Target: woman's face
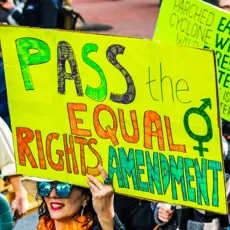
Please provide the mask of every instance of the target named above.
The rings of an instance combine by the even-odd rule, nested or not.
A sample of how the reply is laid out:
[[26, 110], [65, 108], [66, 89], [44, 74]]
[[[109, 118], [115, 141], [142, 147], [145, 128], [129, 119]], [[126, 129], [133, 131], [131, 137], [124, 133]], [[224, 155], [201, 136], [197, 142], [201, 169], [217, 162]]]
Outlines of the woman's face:
[[81, 209], [83, 204], [85, 204], [86, 200], [85, 201], [85, 196], [80, 188], [76, 188], [74, 187], [69, 197], [70, 198], [58, 198], [58, 197], [54, 188], [52, 190], [49, 197], [44, 197], [44, 199], [48, 208], [48, 210], [52, 219], [55, 220], [68, 223], [68, 222], [72, 220], [75, 215], [80, 212]]

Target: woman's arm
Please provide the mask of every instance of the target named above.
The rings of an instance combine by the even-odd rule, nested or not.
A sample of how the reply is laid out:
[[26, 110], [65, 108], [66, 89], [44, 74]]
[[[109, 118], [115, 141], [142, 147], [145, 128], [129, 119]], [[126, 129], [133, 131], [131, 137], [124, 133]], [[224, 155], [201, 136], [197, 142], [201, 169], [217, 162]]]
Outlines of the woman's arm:
[[[118, 229], [122, 230], [125, 229], [124, 227], [115, 213], [114, 208], [114, 193], [113, 186], [110, 184], [103, 184], [95, 178], [89, 174], [87, 183], [90, 187], [90, 188], [92, 195], [92, 200], [94, 209], [97, 215], [98, 220], [101, 228], [103, 230], [111, 230]], [[105, 180], [109, 177], [108, 176], [104, 169], [100, 166], [98, 167], [101, 173], [103, 179]]]
[[13, 203], [12, 202], [12, 207], [13, 215], [17, 209], [20, 216], [26, 212], [26, 208], [27, 194], [24, 188], [21, 183], [21, 177], [23, 176], [17, 175], [16, 176], [16, 171], [14, 155], [13, 148], [12, 134], [7, 125], [0, 116], [0, 147], [1, 145], [0, 152], [1, 159], [0, 164], [0, 170], [2, 171], [2, 175], [5, 180], [7, 178], [12, 185], [15, 193], [15, 199]]
[[0, 147], [1, 145], [0, 152], [1, 159], [0, 164], [0, 170], [1, 168], [3, 178], [6, 176], [15, 175], [16, 173], [15, 161], [14, 156], [13, 143], [12, 136], [11, 132], [9, 128], [2, 118], [0, 116]]

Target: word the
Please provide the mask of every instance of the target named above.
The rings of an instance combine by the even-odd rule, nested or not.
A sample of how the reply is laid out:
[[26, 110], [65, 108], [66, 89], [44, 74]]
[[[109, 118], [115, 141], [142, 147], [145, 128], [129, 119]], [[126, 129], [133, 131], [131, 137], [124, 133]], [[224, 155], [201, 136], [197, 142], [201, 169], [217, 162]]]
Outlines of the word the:
[[[189, 92], [189, 87], [187, 81], [184, 79], [180, 79], [178, 80], [174, 83], [170, 77], [171, 76], [164, 76], [163, 72], [162, 63], [160, 63], [160, 69], [159, 80], [155, 79], [151, 79], [150, 68], [149, 69], [149, 78], [147, 83], [145, 83], [149, 85], [149, 90], [151, 97], [154, 101], [164, 101], [164, 92], [167, 91], [171, 90], [172, 95], [172, 99], [173, 103], [176, 99], [181, 103], [189, 103], [192, 101], [190, 100], [184, 100], [182, 95], [180, 94], [182, 93]], [[156, 90], [154, 86], [156, 85], [157, 83], [160, 87], [160, 97], [155, 95]], [[168, 84], [166, 85], [170, 87], [163, 87], [163, 82], [165, 85], [166, 81]]]

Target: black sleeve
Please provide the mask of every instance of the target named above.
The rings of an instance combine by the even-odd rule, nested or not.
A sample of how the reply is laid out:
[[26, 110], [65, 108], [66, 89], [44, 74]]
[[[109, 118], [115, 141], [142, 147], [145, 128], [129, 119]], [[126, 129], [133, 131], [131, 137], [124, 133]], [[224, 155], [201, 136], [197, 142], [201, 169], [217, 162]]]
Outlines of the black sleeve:
[[40, 27], [43, 28], [51, 28], [49, 29], [57, 28], [58, 10], [55, 5], [53, 1], [54, 0], [40, 0], [41, 2], [39, 9], [40, 19]]
[[[125, 230], [125, 227], [121, 222], [118, 216], [116, 215], [118, 214], [115, 214], [114, 221], [114, 230]], [[92, 230], [102, 230], [101, 226], [100, 225], [99, 221], [96, 217], [96, 220], [95, 220], [93, 225], [91, 229]]]
[[117, 215], [115, 213], [114, 222], [114, 230], [125, 230], [125, 227], [121, 222]]
[[11, 14], [13, 19], [20, 25], [34, 27], [48, 28], [52, 29], [57, 28], [57, 22], [58, 10], [56, 5], [55, 4], [54, 0], [40, 0], [36, 2], [31, 1], [27, 1], [24, 8], [22, 13], [21, 14], [18, 10], [14, 9]]
[[115, 196], [114, 205], [115, 211], [117, 214], [120, 220], [125, 226], [126, 229], [138, 229], [151, 230], [156, 226], [155, 221], [154, 223], [153, 213], [151, 209], [150, 202], [146, 201], [121, 195], [116, 194]]

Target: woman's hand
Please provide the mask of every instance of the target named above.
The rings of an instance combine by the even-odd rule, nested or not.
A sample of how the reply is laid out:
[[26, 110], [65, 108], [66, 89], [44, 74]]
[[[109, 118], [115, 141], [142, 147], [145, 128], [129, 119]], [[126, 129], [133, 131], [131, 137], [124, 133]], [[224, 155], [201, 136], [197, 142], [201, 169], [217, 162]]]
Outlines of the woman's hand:
[[[87, 182], [90, 187], [90, 188], [92, 195], [92, 200], [94, 209], [97, 214], [97, 216], [101, 225], [102, 229], [113, 229], [114, 223], [114, 218], [115, 214], [114, 209], [114, 193], [113, 186], [111, 185], [107, 185], [103, 184], [94, 177], [90, 175], [88, 176], [88, 180]], [[108, 176], [104, 169], [100, 166], [98, 166], [99, 169], [103, 179], [104, 180], [109, 177]]]
[[168, 209], [165, 205], [161, 203], [160, 206], [160, 208], [158, 210], [158, 219], [163, 222], [166, 223], [170, 221], [173, 215], [174, 211], [175, 210]]

